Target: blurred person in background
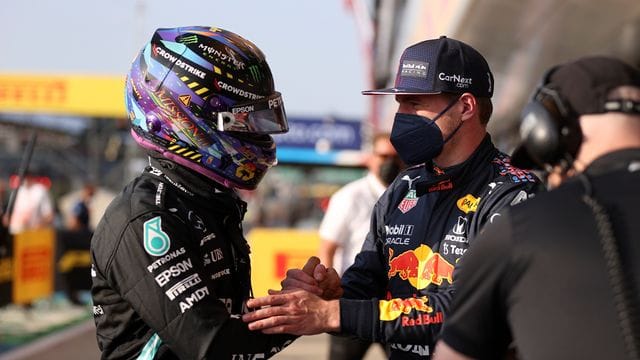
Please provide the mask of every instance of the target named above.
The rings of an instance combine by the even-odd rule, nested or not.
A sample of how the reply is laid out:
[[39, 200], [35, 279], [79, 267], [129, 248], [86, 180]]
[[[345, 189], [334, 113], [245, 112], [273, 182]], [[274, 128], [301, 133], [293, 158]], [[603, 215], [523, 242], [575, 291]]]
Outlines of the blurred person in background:
[[78, 198], [74, 200], [70, 208], [65, 227], [72, 230], [85, 228], [90, 229], [91, 225], [90, 221], [92, 217], [92, 202], [96, 189], [95, 185], [90, 182], [86, 182], [83, 186], [79, 194]]
[[91, 278], [87, 275], [90, 271], [90, 263], [88, 253], [93, 232], [90, 226], [90, 210], [87, 202], [80, 200], [72, 207], [65, 228], [57, 230], [56, 235], [57, 244], [56, 249], [59, 255], [57, 265], [57, 270], [61, 277], [63, 284], [63, 288], [69, 301], [76, 305], [84, 305], [87, 301], [85, 296], [91, 288]]
[[7, 188], [7, 184], [4, 179], [0, 179], [0, 257], [5, 256], [9, 251], [9, 241], [8, 222], [6, 218], [6, 210], [8, 199]]
[[264, 55], [257, 46], [235, 33], [214, 27], [159, 28], [134, 61], [126, 81], [126, 105], [132, 125], [131, 133], [136, 142], [148, 151], [149, 163], [144, 172], [126, 186], [110, 205], [96, 229], [91, 245], [93, 286], [92, 291], [97, 338], [103, 359], [243, 359], [271, 357], [293, 341], [296, 336], [286, 335], [269, 336], [249, 330], [239, 316], [247, 311], [246, 302], [251, 296], [250, 249], [244, 237], [242, 223], [247, 204], [238, 196], [236, 189], [255, 189], [270, 167], [276, 164], [276, 146], [271, 135], [289, 131], [281, 94], [276, 90], [270, 69]]
[[477, 243], [465, 257], [457, 282], [457, 292], [436, 353], [438, 359], [502, 359], [509, 348], [514, 346], [518, 357], [524, 359], [639, 359], [640, 329], [638, 322], [640, 271], [640, 225], [637, 206], [640, 202], [640, 70], [612, 57], [585, 57], [554, 67], [548, 71], [522, 115], [521, 132], [523, 143], [513, 157], [527, 167], [534, 165], [552, 172], [550, 179], [557, 188], [517, 207], [510, 208], [477, 239]]
[[[486, 129], [492, 111], [493, 77], [485, 58], [468, 44], [444, 36], [411, 45], [402, 53], [394, 88], [366, 91], [366, 95], [394, 95], [398, 104], [390, 138], [401, 159], [411, 167], [401, 172], [376, 204], [366, 240], [354, 263], [342, 276], [341, 286], [333, 287], [336, 281], [323, 279], [335, 277], [318, 265], [312, 273], [290, 270], [282, 284], [284, 289], [303, 288], [250, 300], [249, 307], [266, 307], [244, 315], [251, 329], [272, 333], [314, 334], [321, 332], [336, 332], [357, 336], [363, 339], [390, 344], [392, 359], [429, 359], [455, 291], [453, 277], [454, 269], [483, 227], [499, 216], [505, 207], [524, 201], [539, 189], [539, 180], [532, 174], [512, 166], [510, 158], [495, 147]], [[322, 279], [331, 288], [316, 283]]]
[[[402, 162], [389, 139], [390, 133], [380, 133], [373, 136], [371, 153], [367, 155], [366, 163], [368, 171], [364, 177], [348, 183], [331, 196], [327, 210], [320, 225], [319, 232], [321, 241], [318, 256], [322, 264], [329, 268], [334, 268], [340, 276], [353, 263], [356, 256], [360, 250], [368, 232], [372, 213], [374, 205], [390, 183], [394, 180], [403, 166]], [[372, 342], [357, 338], [349, 337], [331, 336], [329, 358], [333, 360], [346, 359], [362, 359]]]
[[[22, 183], [17, 191], [15, 200], [9, 222], [9, 232], [14, 235], [24, 231], [48, 227], [53, 226], [55, 214], [54, 205], [49, 192], [49, 188], [42, 183], [38, 181], [41, 175], [40, 170], [31, 168], [33, 169], [27, 171]], [[4, 222], [7, 223], [7, 219], [5, 214]]]

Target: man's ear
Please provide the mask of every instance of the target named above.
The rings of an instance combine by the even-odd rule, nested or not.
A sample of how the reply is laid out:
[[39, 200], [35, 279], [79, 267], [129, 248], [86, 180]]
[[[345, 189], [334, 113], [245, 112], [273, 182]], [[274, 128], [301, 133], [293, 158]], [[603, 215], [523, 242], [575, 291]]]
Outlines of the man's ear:
[[460, 96], [459, 100], [463, 107], [461, 114], [462, 122], [472, 118], [477, 115], [478, 111], [478, 104], [476, 98], [472, 94], [468, 93], [464, 93]]

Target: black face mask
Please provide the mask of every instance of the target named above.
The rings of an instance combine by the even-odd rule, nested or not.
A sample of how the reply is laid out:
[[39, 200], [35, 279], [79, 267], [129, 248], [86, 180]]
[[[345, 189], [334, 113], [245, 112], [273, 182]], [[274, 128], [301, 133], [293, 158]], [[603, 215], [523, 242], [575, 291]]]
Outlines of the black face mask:
[[386, 186], [390, 185], [399, 173], [401, 169], [401, 166], [398, 159], [394, 157], [389, 157], [384, 160], [380, 166], [379, 171], [378, 177]]
[[456, 98], [432, 119], [423, 116], [410, 114], [396, 113], [390, 137], [391, 142], [397, 151], [401, 159], [408, 165], [416, 165], [430, 161], [441, 153], [445, 143], [450, 140], [460, 127], [462, 122], [458, 126], [447, 139], [444, 139], [440, 128], [436, 125], [435, 121], [448, 111], [460, 98]]

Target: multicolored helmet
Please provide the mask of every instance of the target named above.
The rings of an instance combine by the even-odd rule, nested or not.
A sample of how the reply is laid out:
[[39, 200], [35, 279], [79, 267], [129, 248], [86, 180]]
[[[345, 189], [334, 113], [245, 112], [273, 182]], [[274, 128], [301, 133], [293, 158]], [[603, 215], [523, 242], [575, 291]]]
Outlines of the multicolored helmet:
[[132, 125], [131, 132], [136, 142], [145, 148], [160, 152], [163, 156], [208, 177], [229, 188], [254, 189], [270, 167], [276, 163], [275, 144], [270, 134], [288, 132], [288, 125], [281, 95], [275, 89], [271, 72], [263, 54], [254, 44], [234, 33], [213, 27], [183, 27], [177, 28], [158, 29], [134, 61], [126, 81], [126, 106]]

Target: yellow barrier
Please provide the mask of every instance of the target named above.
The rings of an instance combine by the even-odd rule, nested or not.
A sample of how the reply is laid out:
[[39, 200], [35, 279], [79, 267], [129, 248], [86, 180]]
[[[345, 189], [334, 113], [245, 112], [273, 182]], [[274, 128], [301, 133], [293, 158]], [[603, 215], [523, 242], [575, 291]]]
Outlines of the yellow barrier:
[[2, 257], [4, 258], [0, 258], [0, 284], [3, 283], [8, 283], [12, 281], [13, 277], [13, 269], [12, 258], [10, 257]]
[[14, 240], [14, 250], [13, 254], [14, 262], [14, 275], [12, 292], [14, 304], [28, 303], [36, 299], [50, 296], [53, 293], [54, 255], [55, 234], [53, 229], [40, 229], [26, 231], [15, 235]]
[[280, 282], [286, 275], [286, 271], [291, 268], [302, 268], [309, 257], [317, 255], [319, 243], [319, 237], [316, 230], [272, 229], [259, 228], [251, 230], [247, 236], [251, 247], [252, 277], [253, 290], [255, 296], [267, 295], [267, 289], [280, 289]]
[[[39, 298], [50, 296], [53, 291], [53, 285], [54, 267], [60, 272], [64, 273], [75, 267], [88, 264], [90, 257], [88, 251], [68, 251], [55, 263], [55, 233], [51, 228], [24, 232], [16, 235], [14, 239], [13, 274], [12, 295], [14, 303], [27, 303]], [[251, 231], [247, 237], [252, 249], [252, 283], [255, 297], [266, 295], [268, 289], [280, 289], [280, 282], [286, 275], [287, 270], [293, 268], [301, 268], [310, 256], [318, 255], [319, 238], [316, 230], [273, 229], [259, 228]], [[10, 265], [12, 260], [8, 259], [0, 265], [0, 275], [4, 274], [8, 277], [12, 272], [5, 266]]]

